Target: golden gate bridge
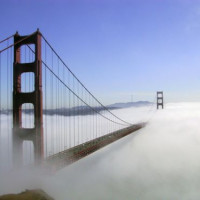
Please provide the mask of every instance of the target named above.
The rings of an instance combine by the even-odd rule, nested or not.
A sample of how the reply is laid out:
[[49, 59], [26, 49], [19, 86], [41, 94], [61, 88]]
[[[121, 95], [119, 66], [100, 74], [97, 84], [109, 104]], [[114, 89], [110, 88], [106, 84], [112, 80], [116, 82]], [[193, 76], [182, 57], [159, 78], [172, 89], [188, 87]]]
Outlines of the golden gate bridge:
[[[0, 156], [3, 160], [1, 168], [5, 168], [20, 167], [24, 165], [35, 165], [44, 166], [54, 170], [60, 169], [117, 140], [145, 126], [144, 122], [133, 124], [122, 119], [113, 112], [114, 108], [105, 106], [93, 95], [71, 70], [61, 58], [45, 37], [38, 30], [30, 35], [20, 36], [17, 31], [16, 34], [10, 36], [0, 42], [0, 127]], [[163, 105], [163, 98], [159, 97], [159, 105]], [[154, 106], [153, 102], [150, 108]]]

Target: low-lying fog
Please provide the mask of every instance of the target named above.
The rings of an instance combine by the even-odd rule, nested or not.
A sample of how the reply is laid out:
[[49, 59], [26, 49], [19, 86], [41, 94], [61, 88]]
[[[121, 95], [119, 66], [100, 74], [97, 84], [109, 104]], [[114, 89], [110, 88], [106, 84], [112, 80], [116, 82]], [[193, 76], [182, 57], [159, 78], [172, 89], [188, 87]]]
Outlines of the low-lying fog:
[[[150, 120], [147, 126], [141, 130], [118, 141], [104, 148], [50, 176], [26, 172], [10, 173], [10, 176], [2, 176], [0, 180], [0, 194], [11, 192], [19, 192], [27, 188], [42, 188], [51, 196], [58, 200], [78, 200], [82, 199], [89, 200], [158, 200], [199, 200], [200, 198], [200, 136], [200, 103], [170, 103], [166, 105], [164, 110], [158, 110], [150, 119], [150, 115], [147, 116]], [[121, 113], [121, 117], [126, 119], [132, 122], [131, 115], [135, 110], [132, 108], [123, 110], [117, 112]]]

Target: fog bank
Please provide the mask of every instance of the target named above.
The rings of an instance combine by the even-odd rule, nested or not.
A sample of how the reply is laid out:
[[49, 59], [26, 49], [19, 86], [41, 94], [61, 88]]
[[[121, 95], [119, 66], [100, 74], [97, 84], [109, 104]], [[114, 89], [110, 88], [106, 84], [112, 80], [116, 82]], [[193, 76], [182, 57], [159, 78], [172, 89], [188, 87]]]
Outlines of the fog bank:
[[164, 110], [159, 110], [150, 121], [148, 125], [142, 130], [119, 141], [107, 147], [61, 171], [47, 181], [45, 188], [50, 194], [58, 199], [85, 199], [89, 200], [96, 199], [115, 199], [160, 200], [179, 199], [184, 200], [189, 199], [196, 200], [200, 198], [199, 186], [200, 184], [200, 177], [199, 173], [200, 165], [200, 103], [176, 103], [174, 104], [168, 104]]
[[[159, 110], [152, 116], [148, 115], [146, 118], [150, 119], [148, 125], [144, 128], [100, 150], [77, 162], [51, 176], [26, 173], [17, 174], [14, 181], [5, 176], [5, 181], [0, 180], [0, 194], [6, 191], [17, 191], [27, 188], [42, 188], [51, 196], [58, 200], [78, 200], [82, 199], [91, 200], [109, 200], [113, 199], [118, 200], [134, 200], [167, 200], [171, 199], [192, 200], [200, 200], [200, 194], [199, 190], [200, 180], [200, 124], [200, 103], [171, 103], [166, 105], [164, 110]], [[128, 116], [129, 121], [135, 121], [136, 115], [131, 113], [138, 113], [131, 108], [115, 111], [123, 117]]]

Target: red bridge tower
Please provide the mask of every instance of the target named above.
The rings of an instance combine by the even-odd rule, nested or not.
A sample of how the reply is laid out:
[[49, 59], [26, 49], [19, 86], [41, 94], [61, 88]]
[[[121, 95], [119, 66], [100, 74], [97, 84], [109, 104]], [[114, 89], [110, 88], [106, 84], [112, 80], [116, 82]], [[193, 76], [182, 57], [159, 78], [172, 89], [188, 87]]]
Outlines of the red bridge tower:
[[[33, 142], [34, 150], [35, 163], [39, 163], [43, 159], [44, 155], [43, 148], [43, 118], [42, 83], [42, 72], [41, 49], [41, 34], [38, 29], [36, 32], [30, 35], [26, 36], [20, 36], [17, 32], [14, 36], [14, 52], [13, 75], [13, 142], [14, 160], [14, 164], [21, 165], [22, 161], [23, 153], [23, 149], [22, 147], [23, 141], [28, 140]], [[34, 128], [22, 128], [22, 104], [29, 103], [33, 105], [34, 115]], [[34, 52], [35, 50], [35, 58], [33, 62], [29, 63], [21, 63], [21, 53], [22, 53], [20, 49], [22, 45], [29, 45], [32, 44], [35, 46]], [[24, 73], [30, 73], [31, 71], [34, 75], [34, 91], [30, 92], [22, 92], [21, 89], [22, 88], [21, 75]]]

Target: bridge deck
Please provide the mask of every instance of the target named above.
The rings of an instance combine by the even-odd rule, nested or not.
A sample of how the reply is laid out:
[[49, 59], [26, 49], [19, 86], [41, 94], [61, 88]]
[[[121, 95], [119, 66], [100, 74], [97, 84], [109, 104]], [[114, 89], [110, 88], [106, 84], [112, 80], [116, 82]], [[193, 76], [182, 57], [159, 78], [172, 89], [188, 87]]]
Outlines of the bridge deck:
[[69, 165], [90, 154], [107, 145], [113, 142], [138, 130], [142, 128], [147, 124], [144, 123], [139, 123], [141, 124], [136, 124], [126, 128], [119, 130], [103, 136], [99, 137], [95, 139], [66, 150], [53, 155], [48, 157], [44, 162], [44, 165], [54, 171], [56, 171]]

